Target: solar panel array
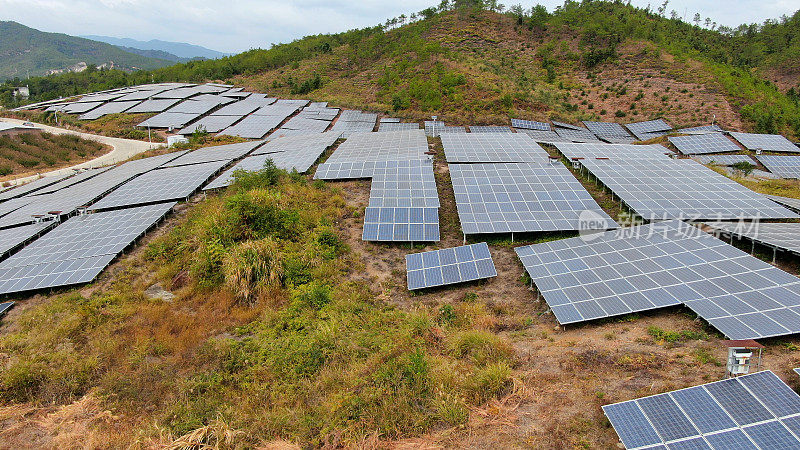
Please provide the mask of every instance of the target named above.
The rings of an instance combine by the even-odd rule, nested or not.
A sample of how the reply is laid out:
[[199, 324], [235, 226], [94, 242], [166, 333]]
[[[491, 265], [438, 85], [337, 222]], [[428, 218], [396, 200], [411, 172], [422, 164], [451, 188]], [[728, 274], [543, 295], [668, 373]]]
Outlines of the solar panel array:
[[755, 219], [800, 218], [792, 212], [773, 203], [760, 194], [754, 192], [726, 177], [692, 160], [691, 159], [643, 159], [611, 160], [588, 159], [580, 160], [581, 164], [640, 216], [647, 220], [659, 220], [676, 218], [698, 220]]
[[568, 159], [574, 159], [579, 158], [583, 159], [608, 158], [619, 160], [636, 159], [670, 159], [666, 154], [670, 153], [668, 149], [658, 144], [643, 145], [621, 144], [587, 143], [554, 143], [557, 149]]
[[561, 324], [575, 323], [669, 306], [684, 304], [731, 339], [755, 339], [797, 333], [800, 329], [800, 279], [783, 271], [683, 222], [672, 220], [593, 235], [593, 239], [573, 238], [516, 248], [516, 252], [540, 292]]
[[800, 448], [800, 396], [769, 370], [602, 407], [626, 449], [712, 449], [716, 450], [747, 449], [779, 449]]
[[249, 115], [236, 124], [223, 130], [220, 134], [225, 135], [237, 136], [250, 139], [261, 139], [269, 133], [279, 127], [281, 123], [285, 120], [284, 116]]
[[93, 205], [90, 209], [97, 210], [182, 199], [186, 199], [223, 167], [228, 164], [227, 160], [163, 168], [145, 173], [124, 184]]
[[60, 110], [66, 113], [73, 114], [80, 114], [85, 113], [99, 106], [104, 104], [104, 102], [86, 102], [82, 103], [74, 103], [66, 105], [62, 108]]
[[601, 142], [599, 138], [594, 134], [586, 129], [582, 129], [577, 127], [573, 128], [569, 128], [555, 127], [555, 132], [562, 138], [572, 142]]
[[317, 135], [280, 138], [270, 142], [255, 151], [253, 156], [247, 157], [225, 172], [206, 186], [204, 190], [216, 189], [230, 185], [234, 179], [234, 174], [237, 170], [252, 171], [261, 170], [268, 159], [273, 161], [276, 167], [289, 171], [295, 170], [299, 173], [306, 173], [310, 168], [324, 152], [328, 148], [336, 142], [337, 134], [330, 132]]
[[116, 256], [168, 213], [176, 203], [168, 203], [79, 216], [67, 220], [1, 263], [0, 264], [0, 294], [4, 294], [70, 285], [92, 281]]
[[433, 137], [439, 137], [441, 132], [446, 126], [445, 122], [439, 121], [424, 121], [424, 128], [426, 136]]
[[369, 207], [439, 207], [440, 205], [432, 163], [427, 161], [411, 166], [404, 166], [396, 165], [388, 166], [374, 172], [372, 180], [369, 201]]
[[281, 132], [291, 131], [289, 132], [301, 132], [305, 134], [321, 133], [325, 131], [331, 123], [324, 120], [311, 119], [306, 117], [299, 117], [297, 116], [292, 118], [273, 134], [280, 135]]
[[79, 120], [93, 120], [109, 114], [113, 114], [122, 113], [137, 105], [140, 101], [128, 101], [126, 102], [113, 102], [107, 103], [79, 116]]
[[739, 152], [741, 149], [737, 144], [720, 133], [709, 133], [705, 134], [697, 134], [685, 136], [672, 136], [667, 138], [682, 154], [689, 155], [717, 153], [730, 152]]
[[379, 132], [395, 131], [410, 130], [416, 130], [420, 129], [420, 125], [417, 123], [410, 123], [388, 122], [384, 122], [382, 121], [379, 125]]
[[722, 232], [769, 246], [791, 252], [796, 254], [800, 254], [800, 223], [775, 223], [753, 222], [737, 222], [733, 223], [723, 222], [714, 222], [705, 224], [714, 229]]
[[581, 220], [588, 212], [606, 224], [602, 229], [614, 228], [618, 225], [605, 213], [567, 168], [560, 164], [507, 163], [503, 164], [450, 164], [450, 173], [463, 234], [557, 231], [562, 230], [581, 230], [584, 225]]
[[167, 167], [202, 163], [214, 161], [231, 161], [239, 158], [249, 153], [264, 143], [264, 141], [249, 141], [247, 142], [201, 148], [187, 153], [163, 165], [162, 167]]
[[470, 133], [513, 133], [513, 130], [511, 128], [503, 126], [470, 126], [469, 129]]
[[477, 280], [497, 276], [497, 272], [486, 243], [479, 243], [458, 247], [406, 255], [407, 281], [409, 290], [413, 290]]
[[179, 102], [179, 99], [148, 99], [126, 111], [128, 114], [145, 113], [160, 113], [170, 108]]
[[684, 134], [704, 134], [708, 133], [721, 132], [723, 131], [719, 126], [715, 125], [706, 125], [702, 126], [684, 128], [677, 131]]
[[522, 133], [526, 134], [530, 137], [535, 141], [539, 143], [571, 142], [573, 141], [560, 136], [560, 135], [554, 131], [543, 131], [522, 129], [517, 133]]
[[86, 169], [74, 175], [41, 189], [35, 191], [27, 195], [39, 195], [51, 193], [68, 187], [92, 178], [112, 168], [110, 167], [100, 167], [102, 168]]
[[35, 237], [55, 225], [55, 221], [49, 221], [0, 230], [0, 258], [5, 256], [9, 252], [15, 249], [27, 241]]
[[165, 111], [169, 113], [180, 113], [202, 115], [207, 113], [218, 106], [217, 102], [210, 101], [186, 100]]
[[783, 178], [797, 179], [800, 178], [800, 156], [782, 155], [757, 155], [756, 157], [770, 172]]
[[583, 121], [583, 123], [589, 131], [601, 138], [609, 138], [624, 139], [633, 141], [634, 137], [619, 124], [611, 122], [605, 122]]
[[511, 118], [511, 125], [513, 128], [531, 130], [546, 131], [550, 131], [551, 129], [549, 124], [544, 122], [531, 121], [529, 120], [515, 119]]
[[779, 135], [745, 133], [739, 132], [731, 132], [729, 134], [749, 150], [760, 150], [778, 152], [800, 152], [800, 148], [783, 136]]
[[771, 195], [766, 195], [766, 197], [775, 202], [797, 211], [800, 211], [800, 199], [791, 198]]
[[365, 211], [365, 218], [362, 239], [366, 241], [405, 242], [435, 242], [440, 240], [438, 208], [421, 208], [399, 207], [375, 208], [367, 207]]
[[210, 115], [200, 119], [189, 126], [182, 129], [177, 133], [183, 135], [188, 135], [200, 130], [210, 133], [217, 133], [232, 126], [235, 123], [241, 119], [241, 117], [235, 116]]
[[378, 133], [362, 133], [354, 134], [341, 144], [325, 163], [342, 162], [385, 161], [391, 160], [428, 159], [425, 154], [428, 150], [428, 142], [422, 130], [401, 131]]
[[662, 136], [666, 134], [672, 130], [672, 126], [662, 119], [653, 120], [627, 124], [626, 127], [638, 140], [643, 141]]
[[190, 122], [200, 117], [200, 114], [180, 113], [165, 111], [147, 119], [137, 125], [138, 127], [161, 128], [182, 128]]
[[60, 175], [41, 177], [19, 186], [0, 192], [0, 201], [4, 201], [10, 199], [26, 195], [57, 183], [69, 177], [70, 173]]
[[748, 155], [735, 154], [733, 155], [707, 155], [693, 156], [692, 159], [706, 165], [731, 166], [740, 163], [747, 163], [755, 165], [756, 162]]
[[441, 138], [446, 158], [449, 163], [513, 162], [546, 162], [548, 158], [548, 153], [526, 134], [522, 133], [509, 134], [499, 133], [471, 133], [469, 134], [441, 134]]

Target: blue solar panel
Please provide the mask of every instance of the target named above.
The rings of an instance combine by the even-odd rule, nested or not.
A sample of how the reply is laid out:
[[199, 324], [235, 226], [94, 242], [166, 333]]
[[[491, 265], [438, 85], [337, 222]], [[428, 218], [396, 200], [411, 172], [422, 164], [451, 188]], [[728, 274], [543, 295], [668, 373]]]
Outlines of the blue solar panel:
[[408, 287], [411, 290], [458, 283], [497, 276], [496, 270], [486, 243], [480, 243], [465, 246], [412, 254], [406, 256]]
[[362, 239], [366, 241], [405, 242], [430, 242], [439, 240], [439, 225], [438, 208], [411, 208], [405, 207], [391, 208], [376, 208], [368, 207], [365, 211], [365, 218]]

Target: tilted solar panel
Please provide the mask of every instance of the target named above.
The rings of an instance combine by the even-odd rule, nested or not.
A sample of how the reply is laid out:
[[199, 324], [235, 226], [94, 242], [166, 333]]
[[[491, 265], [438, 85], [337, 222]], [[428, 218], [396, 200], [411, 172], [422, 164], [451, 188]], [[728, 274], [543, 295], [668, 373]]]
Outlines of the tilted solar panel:
[[688, 155], [733, 152], [737, 152], [742, 149], [735, 143], [720, 133], [710, 133], [706, 134], [697, 134], [685, 136], [672, 136], [667, 139], [683, 154]]
[[778, 152], [800, 152], [800, 148], [782, 135], [759, 134], [736, 132], [730, 132], [730, 135], [749, 150], [760, 150]]
[[407, 281], [409, 290], [413, 290], [477, 280], [498, 276], [486, 242], [458, 247], [406, 255]]
[[517, 162], [536, 162], [543, 163], [548, 160], [548, 153], [526, 134], [522, 133], [511, 134], [499, 133], [472, 133], [468, 134], [442, 134], [441, 138], [446, 158], [449, 163]]
[[438, 208], [411, 208], [407, 207], [387, 208], [372, 208], [368, 207], [365, 211], [365, 218], [362, 239], [366, 241], [401, 242], [433, 242], [440, 241]]

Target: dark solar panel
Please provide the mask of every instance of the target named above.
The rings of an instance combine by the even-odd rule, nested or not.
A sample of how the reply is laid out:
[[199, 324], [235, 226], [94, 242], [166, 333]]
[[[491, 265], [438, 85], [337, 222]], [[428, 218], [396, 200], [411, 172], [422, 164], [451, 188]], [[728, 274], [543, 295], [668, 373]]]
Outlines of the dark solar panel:
[[408, 289], [413, 290], [477, 280], [498, 276], [486, 242], [464, 246], [407, 255], [406, 260]]

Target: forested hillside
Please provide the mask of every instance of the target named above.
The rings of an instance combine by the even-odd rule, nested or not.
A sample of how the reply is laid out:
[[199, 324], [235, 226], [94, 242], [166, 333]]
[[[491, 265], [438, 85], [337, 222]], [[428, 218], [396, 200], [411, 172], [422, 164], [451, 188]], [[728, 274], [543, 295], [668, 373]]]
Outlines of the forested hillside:
[[[691, 23], [682, 22], [666, 2], [654, 10], [637, 8], [618, 2], [568, 2], [551, 13], [539, 5], [526, 11], [517, 5], [504, 12], [496, 4], [471, 1], [443, 2], [437, 7], [392, 20], [375, 27], [335, 34], [311, 36], [266, 50], [254, 50], [218, 60], [191, 62], [155, 70], [126, 73], [113, 70], [30, 79], [32, 101], [154, 81], [229, 81], [284, 96], [298, 96], [335, 101], [340, 105], [390, 111], [413, 119], [438, 114], [455, 121], [494, 122], [512, 115], [570, 120], [597, 117], [605, 120], [640, 119], [663, 116], [679, 124], [711, 121], [714, 116], [733, 127], [763, 132], [779, 132], [800, 136], [800, 109], [798, 105], [800, 46], [800, 12], [762, 24], [743, 25], [735, 29], [717, 26], [713, 19], [696, 16]], [[7, 86], [0, 88], [0, 97], [6, 106], [14, 105]]]
[[[113, 45], [58, 33], [47, 33], [10, 21], [0, 21], [0, 80], [14, 78], [17, 85], [21, 83], [18, 79], [23, 78], [29, 74], [35, 76], [43, 75], [51, 70], [63, 70], [82, 62], [88, 65], [107, 65], [123, 71], [151, 69], [171, 65], [171, 61], [159, 59], [127, 52]], [[60, 84], [57, 80], [54, 84]]]

